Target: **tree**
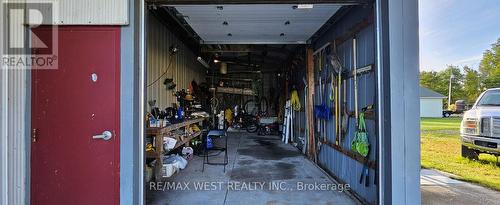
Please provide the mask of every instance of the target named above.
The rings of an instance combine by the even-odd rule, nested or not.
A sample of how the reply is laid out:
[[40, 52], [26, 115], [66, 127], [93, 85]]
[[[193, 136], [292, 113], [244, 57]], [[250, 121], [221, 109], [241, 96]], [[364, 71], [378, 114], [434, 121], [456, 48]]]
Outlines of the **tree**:
[[438, 75], [445, 83], [446, 84], [445, 93], [444, 95], [448, 96], [449, 84], [450, 80], [450, 76], [452, 73], [454, 77], [451, 81], [452, 88], [451, 89], [452, 93], [451, 102], [453, 105], [456, 100], [460, 100], [465, 98], [464, 85], [464, 76], [461, 72], [461, 70], [458, 66], [448, 65], [448, 67], [444, 70], [439, 72]]
[[[451, 65], [447, 65], [449, 66], [445, 69], [439, 72], [433, 71], [424, 71], [420, 72], [420, 85], [435, 91], [443, 95], [448, 96], [449, 90], [450, 76], [452, 73], [454, 77], [451, 82], [452, 84], [452, 101], [451, 99], [452, 104], [457, 100], [461, 99], [465, 99], [467, 95], [464, 90], [464, 76], [461, 71], [459, 67]], [[448, 99], [447, 98], [443, 101], [447, 103]]]
[[435, 90], [436, 89], [434, 89], [436, 84], [435, 83], [439, 81], [437, 76], [437, 72], [435, 71], [421, 71], [420, 74], [420, 85], [424, 87]]
[[486, 50], [483, 54], [483, 57], [480, 63], [479, 70], [481, 76], [482, 82], [482, 88], [484, 89], [491, 88], [500, 87], [500, 37], [496, 42], [491, 45], [491, 49]]
[[480, 76], [479, 72], [467, 66], [463, 66], [464, 74], [464, 91], [466, 99], [468, 103], [472, 103], [475, 102], [481, 91], [481, 87]]

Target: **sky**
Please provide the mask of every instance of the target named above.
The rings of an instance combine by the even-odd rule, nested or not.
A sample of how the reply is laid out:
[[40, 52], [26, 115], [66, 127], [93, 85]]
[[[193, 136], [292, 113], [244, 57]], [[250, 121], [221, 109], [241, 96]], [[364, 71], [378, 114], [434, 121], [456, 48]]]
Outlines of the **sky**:
[[431, 70], [437, 71], [442, 70], [448, 65], [469, 66], [477, 70], [484, 51], [491, 48], [491, 44], [495, 42], [500, 36], [500, 0], [419, 0], [419, 20], [420, 70], [430, 71]]

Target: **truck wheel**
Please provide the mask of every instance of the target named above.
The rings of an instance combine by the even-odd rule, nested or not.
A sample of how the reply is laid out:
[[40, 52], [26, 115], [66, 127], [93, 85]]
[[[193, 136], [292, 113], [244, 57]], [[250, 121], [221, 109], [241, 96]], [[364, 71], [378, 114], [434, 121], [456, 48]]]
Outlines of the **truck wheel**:
[[466, 146], [462, 145], [461, 152], [462, 157], [463, 157], [467, 158], [471, 160], [479, 160], [478, 156], [480, 155], [475, 151], [476, 150], [470, 149]]

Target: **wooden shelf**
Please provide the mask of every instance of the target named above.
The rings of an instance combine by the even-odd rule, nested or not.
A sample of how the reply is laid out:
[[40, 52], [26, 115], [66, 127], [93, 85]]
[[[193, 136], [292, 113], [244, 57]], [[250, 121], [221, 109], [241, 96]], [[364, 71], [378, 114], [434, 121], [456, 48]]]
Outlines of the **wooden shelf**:
[[186, 136], [188, 137], [183, 140], [185, 141], [178, 141], [177, 143], [172, 150], [178, 148], [178, 147], [187, 143], [191, 141], [192, 139], [201, 135], [201, 131], [200, 131], [198, 132], [197, 132], [193, 134], [189, 135], [191, 136]]
[[161, 156], [158, 154], [158, 153], [150, 151], [149, 151], [145, 152], [146, 159], [147, 158], [157, 158]]
[[[193, 119], [187, 119], [181, 122], [158, 128], [156, 127], [146, 128], [145, 132], [146, 136], [154, 139], [155, 151], [145, 152], [145, 157], [149, 159], [156, 159], [155, 170], [155, 176], [158, 181], [164, 178], [161, 175], [161, 169], [163, 165], [163, 154], [164, 156], [163, 147], [163, 137], [169, 134], [173, 131], [179, 129], [195, 124], [201, 123], [207, 118], [195, 118]], [[194, 138], [200, 136], [202, 132], [201, 131], [194, 133], [187, 136], [184, 136], [183, 140], [178, 140], [176, 144], [172, 150], [177, 148], [185, 144], [190, 142]]]
[[182, 122], [169, 125], [165, 127], [154, 127], [146, 128], [146, 135], [150, 136], [152, 135], [156, 135], [169, 132], [171, 131], [185, 127], [189, 125], [201, 122], [205, 120], [205, 118], [197, 118], [193, 119], [189, 119]]

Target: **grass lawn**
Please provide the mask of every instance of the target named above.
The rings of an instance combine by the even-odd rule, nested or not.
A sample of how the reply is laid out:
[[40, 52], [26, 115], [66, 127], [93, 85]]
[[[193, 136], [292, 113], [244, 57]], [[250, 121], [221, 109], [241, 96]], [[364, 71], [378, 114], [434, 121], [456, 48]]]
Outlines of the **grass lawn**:
[[472, 161], [461, 157], [461, 148], [459, 132], [461, 118], [421, 118], [421, 167], [435, 169], [457, 175], [456, 179], [476, 183], [489, 188], [500, 191], [500, 166], [496, 164], [496, 159], [493, 155], [479, 154], [480, 161]]

